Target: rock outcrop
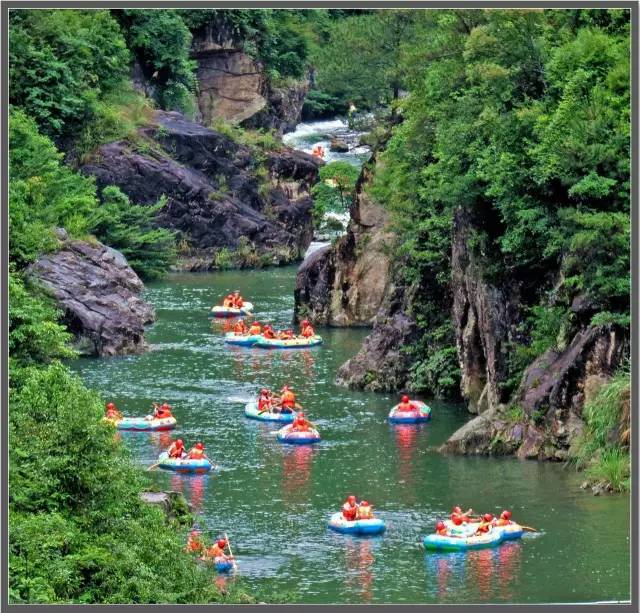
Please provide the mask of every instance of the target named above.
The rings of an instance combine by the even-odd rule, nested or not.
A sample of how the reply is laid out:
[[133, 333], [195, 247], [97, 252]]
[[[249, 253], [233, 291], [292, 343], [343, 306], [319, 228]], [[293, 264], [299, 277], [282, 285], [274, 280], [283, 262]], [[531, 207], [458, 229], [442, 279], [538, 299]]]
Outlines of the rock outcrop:
[[336, 383], [354, 389], [364, 389], [372, 391], [394, 391], [409, 387], [409, 377], [412, 358], [403, 350], [417, 340], [419, 333], [415, 320], [407, 313], [409, 301], [407, 289], [397, 286], [390, 297], [385, 301], [375, 319], [372, 332], [366, 338], [360, 351], [339, 368], [336, 378]]
[[533, 362], [526, 370], [514, 402], [510, 405], [496, 405], [469, 422], [452, 435], [441, 449], [446, 452], [469, 454], [516, 454], [519, 458], [567, 460], [584, 427], [582, 416], [586, 390], [594, 377], [601, 379], [611, 376], [620, 365], [628, 351], [628, 338], [624, 329], [614, 325], [585, 328], [578, 332], [563, 351], [549, 350]]
[[232, 27], [222, 19], [209, 22], [194, 32], [192, 44], [192, 57], [197, 61], [198, 105], [202, 122], [209, 126], [219, 119], [248, 127], [273, 129], [280, 133], [292, 130], [298, 122], [309, 86], [309, 79], [304, 79], [288, 87], [275, 87], [269, 82], [262, 64], [244, 52], [244, 42], [236, 37]]
[[350, 213], [351, 219], [346, 234], [338, 240], [334, 246], [317, 251], [302, 263], [297, 276], [295, 292], [295, 318], [306, 317], [316, 324], [336, 326], [372, 326], [376, 316], [385, 299], [393, 294], [394, 285], [389, 273], [391, 258], [389, 252], [392, 236], [386, 211], [367, 194], [365, 187], [371, 176], [371, 169], [365, 166], [358, 182], [356, 197]]
[[312, 156], [285, 148], [267, 154], [262, 160], [248, 147], [235, 142], [227, 136], [185, 119], [181, 114], [157, 111], [152, 124], [140, 130], [135, 137], [103, 145], [91, 155], [81, 169], [83, 173], [95, 176], [99, 187], [115, 184], [137, 204], [153, 204], [163, 198], [167, 201], [157, 217], [159, 225], [178, 231], [181, 248], [181, 269], [200, 270], [216, 267], [216, 256], [224, 249], [244, 254], [246, 266], [290, 262], [302, 257], [312, 238], [313, 230], [311, 214], [313, 202], [309, 195], [310, 188], [317, 179], [320, 162]]
[[28, 268], [29, 277], [40, 285], [53, 297], [64, 314], [64, 322], [76, 338], [77, 348], [81, 353], [96, 356], [110, 356], [141, 353], [148, 348], [144, 338], [144, 326], [155, 319], [154, 309], [140, 297], [143, 287], [142, 281], [128, 265], [123, 255], [117, 251], [100, 243], [91, 244], [83, 241], [66, 239], [66, 234], [61, 232], [59, 236], [62, 240], [61, 248], [56, 252], [42, 256]]
[[516, 286], [497, 287], [485, 279], [487, 264], [471, 246], [479, 224], [468, 209], [458, 208], [454, 215], [452, 235], [451, 271], [451, 282], [453, 297], [452, 317], [456, 336], [456, 343], [461, 372], [461, 393], [468, 403], [468, 410], [473, 413], [480, 413], [508, 400], [502, 385], [507, 378], [508, 343], [513, 337], [519, 316], [518, 310], [519, 298]]

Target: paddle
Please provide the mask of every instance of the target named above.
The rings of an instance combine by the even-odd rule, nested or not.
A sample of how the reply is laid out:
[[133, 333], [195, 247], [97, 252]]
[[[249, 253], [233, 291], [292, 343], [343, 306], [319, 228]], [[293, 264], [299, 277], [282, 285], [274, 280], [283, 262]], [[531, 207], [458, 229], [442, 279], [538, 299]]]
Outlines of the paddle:
[[160, 464], [160, 462], [159, 462], [152, 465], [147, 468], [147, 471], [149, 471], [159, 466]]
[[526, 531], [531, 532], [538, 532], [540, 531], [532, 527], [520, 525], [521, 528]]
[[229, 549], [230, 554], [229, 554], [232, 560], [232, 563], [234, 570], [237, 570], [237, 564], [233, 555], [229, 539], [227, 534], [225, 531], [225, 539], [227, 543], [227, 545]]

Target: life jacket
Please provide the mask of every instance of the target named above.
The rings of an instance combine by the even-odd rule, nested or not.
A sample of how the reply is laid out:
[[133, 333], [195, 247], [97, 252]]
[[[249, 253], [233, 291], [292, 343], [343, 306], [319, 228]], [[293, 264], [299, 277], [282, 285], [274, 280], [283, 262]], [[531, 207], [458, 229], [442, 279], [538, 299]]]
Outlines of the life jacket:
[[355, 519], [358, 511], [357, 505], [350, 505], [349, 502], [345, 502], [342, 508], [343, 515], [347, 520], [352, 521]]
[[202, 543], [198, 537], [189, 536], [187, 542], [187, 551], [194, 552], [199, 552], [204, 548]]
[[211, 547], [207, 549], [206, 554], [207, 552], [207, 557], [214, 558], [214, 559], [220, 557], [226, 557], [226, 555], [223, 549], [218, 546], [215, 542]]
[[435, 530], [438, 535], [446, 536], [447, 534], [447, 529], [448, 528], [444, 527], [440, 529]]
[[172, 416], [171, 411], [162, 407], [160, 407], [155, 410], [154, 417], [157, 419], [162, 419], [167, 418]]
[[235, 324], [234, 329], [234, 333], [238, 335], [242, 335], [246, 333], [247, 330], [245, 325], [243, 322], [239, 322]]
[[119, 420], [117, 419], [122, 419], [122, 414], [116, 409], [109, 409], [111, 410], [107, 410], [105, 417], [108, 419]]
[[222, 305], [223, 307], [230, 308], [234, 307], [234, 305], [233, 300], [229, 298], [225, 298]]
[[291, 408], [295, 407], [295, 403], [296, 399], [295, 394], [289, 390], [288, 390], [283, 393], [282, 398], [282, 406], [286, 407]]
[[258, 410], [261, 411], [268, 410], [271, 404], [271, 400], [269, 397], [265, 397], [261, 396], [258, 400]]
[[415, 406], [410, 402], [404, 403], [402, 402], [398, 404], [397, 410], [403, 412], [410, 412], [415, 411]]
[[252, 335], [259, 335], [261, 332], [261, 327], [258, 325], [252, 325], [249, 329], [249, 334]]
[[367, 505], [365, 506], [359, 506], [357, 512], [357, 518], [360, 519], [372, 519], [373, 517], [373, 512], [371, 507]]
[[233, 303], [236, 307], [240, 308], [243, 306], [244, 302], [243, 298], [241, 296], [237, 296], [239, 297], [233, 299]]
[[497, 520], [495, 525], [500, 526], [506, 526], [511, 524], [513, 522], [510, 520], [505, 519], [501, 518], [497, 519]]
[[309, 422], [305, 421], [307, 420], [303, 418], [302, 419], [298, 418], [293, 422], [292, 426], [292, 430], [297, 431], [303, 431], [305, 432], [309, 430]]
[[204, 450], [198, 449], [194, 447], [189, 451], [188, 458], [191, 459], [202, 459], [204, 456]]
[[302, 333], [301, 333], [303, 337], [307, 338], [311, 337], [315, 335], [315, 331], [311, 325], [307, 325], [302, 331]]
[[181, 458], [184, 451], [184, 446], [179, 446], [174, 442], [169, 448], [167, 454], [168, 452], [169, 457], [176, 458]]
[[263, 336], [268, 339], [272, 339], [276, 338], [275, 334], [274, 334], [273, 330], [269, 329], [265, 329], [263, 333]]

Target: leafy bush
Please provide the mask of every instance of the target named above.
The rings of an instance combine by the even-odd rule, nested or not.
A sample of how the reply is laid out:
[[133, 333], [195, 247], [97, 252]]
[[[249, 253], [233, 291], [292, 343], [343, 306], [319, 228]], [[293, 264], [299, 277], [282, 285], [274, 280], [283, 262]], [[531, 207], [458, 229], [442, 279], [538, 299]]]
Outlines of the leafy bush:
[[617, 448], [603, 450], [595, 462], [589, 465], [586, 471], [586, 475], [593, 481], [603, 484], [609, 484], [612, 490], [619, 492], [628, 490], [630, 485], [630, 457], [629, 453]]
[[24, 108], [37, 123], [44, 134], [57, 139], [63, 139], [74, 135], [79, 128], [95, 117], [99, 103], [107, 94], [120, 90], [128, 76], [130, 55], [118, 24], [106, 10], [55, 10], [43, 9], [29, 10], [19, 9], [10, 11], [9, 31], [10, 103]]
[[136, 205], [130, 202], [129, 198], [114, 185], [102, 189], [102, 205], [94, 211], [89, 220], [90, 229], [98, 239], [120, 251], [127, 259], [130, 266], [144, 279], [153, 279], [163, 275], [176, 260], [176, 243], [174, 231], [156, 227], [155, 221], [156, 213], [166, 205], [164, 199], [154, 205]]

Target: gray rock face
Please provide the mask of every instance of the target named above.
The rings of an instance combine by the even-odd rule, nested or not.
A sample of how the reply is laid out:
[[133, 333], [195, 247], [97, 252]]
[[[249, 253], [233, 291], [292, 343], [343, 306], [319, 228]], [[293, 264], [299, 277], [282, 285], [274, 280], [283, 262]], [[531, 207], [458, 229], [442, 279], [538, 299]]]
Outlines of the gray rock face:
[[416, 322], [405, 313], [408, 302], [404, 288], [396, 288], [393, 294], [380, 310], [375, 320], [372, 332], [365, 340], [361, 349], [355, 356], [340, 367], [336, 377], [336, 383], [350, 388], [365, 389], [372, 391], [394, 391], [408, 387], [409, 370], [412, 360], [402, 350], [416, 340], [418, 333]]
[[549, 350], [530, 365], [525, 372], [515, 402], [524, 415], [515, 423], [510, 419], [505, 405], [495, 406], [458, 429], [443, 446], [441, 450], [454, 453], [509, 454], [515, 453], [520, 458], [535, 459], [566, 460], [571, 454], [572, 445], [577, 441], [584, 428], [582, 417], [587, 382], [592, 377], [610, 377], [620, 365], [628, 351], [628, 340], [625, 330], [614, 325], [585, 328], [577, 333], [566, 349], [560, 352]]
[[371, 171], [365, 167], [359, 180], [355, 202], [351, 212], [351, 219], [346, 235], [339, 239], [333, 247], [316, 252], [301, 265], [297, 275], [295, 293], [295, 315], [298, 319], [306, 317], [316, 324], [336, 326], [372, 326], [375, 318], [384, 301], [393, 293], [394, 285], [389, 271], [390, 263], [389, 247], [393, 238], [388, 226], [388, 217], [386, 211], [369, 197], [364, 190], [365, 183], [371, 179]]
[[253, 128], [275, 129], [280, 134], [293, 129], [299, 120], [309, 85], [308, 79], [304, 79], [287, 88], [277, 88], [268, 83], [262, 64], [243, 52], [244, 43], [235, 36], [233, 26], [222, 19], [215, 19], [195, 31], [192, 43], [192, 56], [197, 61], [198, 103], [201, 119], [205, 125], [212, 125], [215, 120], [219, 119]]
[[179, 231], [183, 246], [182, 267], [186, 269], [206, 269], [214, 266], [216, 254], [223, 248], [236, 251], [242, 245], [258, 255], [279, 263], [300, 259], [312, 239], [312, 228], [310, 187], [318, 178], [319, 163], [313, 156], [287, 149], [269, 154], [259, 175], [260, 165], [249, 148], [239, 144], [224, 135], [187, 120], [178, 113], [156, 112], [153, 124], [141, 130], [137, 139], [118, 141], [101, 146], [81, 169], [83, 173], [95, 176], [99, 186], [116, 185], [138, 204], [152, 204], [166, 196], [166, 204], [158, 216], [159, 225]]
[[28, 275], [53, 296], [64, 313], [65, 322], [71, 332], [75, 335], [81, 352], [96, 356], [110, 356], [140, 353], [148, 348], [144, 338], [144, 325], [152, 322], [155, 317], [153, 307], [139, 297], [144, 288], [140, 279], [128, 265], [122, 254], [100, 243], [90, 244], [82, 241], [72, 240], [64, 242], [60, 251], [43, 256], [29, 267]]

